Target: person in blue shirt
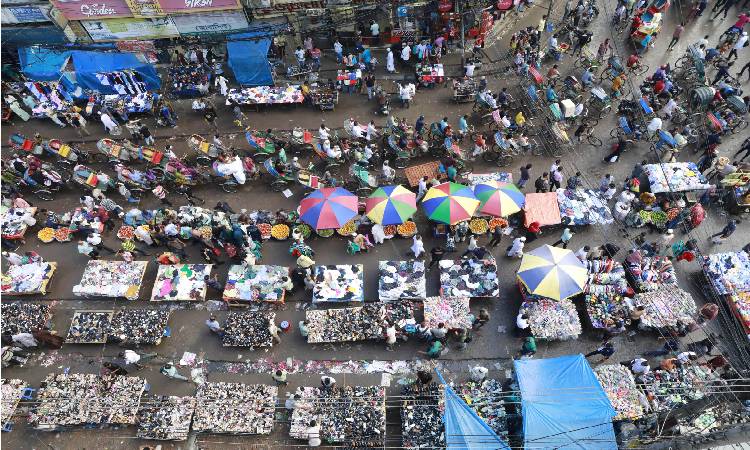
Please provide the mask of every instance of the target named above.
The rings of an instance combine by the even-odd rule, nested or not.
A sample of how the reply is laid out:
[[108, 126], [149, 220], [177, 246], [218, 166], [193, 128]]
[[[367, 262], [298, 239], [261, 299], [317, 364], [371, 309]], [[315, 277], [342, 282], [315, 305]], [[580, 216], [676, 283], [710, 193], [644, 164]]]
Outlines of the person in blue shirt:
[[551, 85], [546, 89], [546, 97], [548, 102], [557, 102], [558, 98], [556, 93]]
[[460, 139], [461, 141], [468, 131], [468, 125], [467, 118], [468, 120], [468, 115], [464, 115], [459, 118], [458, 125], [459, 137], [459, 141]]
[[415, 124], [415, 131], [417, 134], [421, 134], [425, 124], [425, 119], [423, 115], [420, 115], [417, 120]]
[[361, 61], [364, 63], [367, 68], [368, 72], [371, 68], [370, 66], [371, 62], [371, 52], [369, 48], [365, 48], [360, 57]]
[[449, 126], [447, 117], [444, 117], [439, 123], [440, 131], [444, 133], [446, 128]]
[[587, 87], [592, 85], [593, 83], [593, 75], [589, 68], [586, 68], [581, 77], [581, 81], [584, 86]]

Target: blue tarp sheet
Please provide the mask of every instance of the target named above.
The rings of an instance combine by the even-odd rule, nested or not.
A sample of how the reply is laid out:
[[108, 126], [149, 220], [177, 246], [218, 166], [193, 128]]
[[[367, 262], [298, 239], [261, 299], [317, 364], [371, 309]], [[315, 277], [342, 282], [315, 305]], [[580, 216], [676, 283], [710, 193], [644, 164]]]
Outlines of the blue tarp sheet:
[[540, 449], [570, 449], [617, 450], [612, 420], [616, 413], [594, 373], [582, 354], [548, 359], [528, 359], [514, 361], [515, 369], [521, 391], [525, 448]]
[[2, 27], [2, 41], [4, 46], [10, 44], [15, 45], [57, 45], [70, 43], [65, 34], [57, 25], [41, 26], [35, 26], [24, 26]]
[[21, 70], [29, 79], [36, 81], [57, 81], [62, 75], [62, 70], [71, 53], [70, 51], [65, 51], [55, 50], [39, 47], [23, 47], [18, 49], [19, 58]]
[[[473, 409], [446, 384], [445, 385], [445, 403], [444, 420], [446, 445], [449, 450], [510, 450], [509, 446], [477, 415]], [[445, 383], [441, 375], [438, 371], [441, 382]]]
[[104, 84], [97, 76], [98, 73], [129, 69], [139, 73], [148, 90], [155, 91], [159, 89], [161, 83], [158, 74], [153, 66], [138, 59], [134, 53], [106, 53], [90, 51], [72, 51], [72, 56], [76, 74], [76, 82], [85, 89], [91, 89], [104, 94], [112, 94], [116, 93], [112, 86]]
[[267, 56], [271, 43], [270, 34], [264, 30], [259, 32], [251, 32], [231, 35], [227, 43], [228, 59], [228, 65], [231, 68], [238, 83], [244, 86], [262, 86], [273, 85], [273, 79], [271, 67]]

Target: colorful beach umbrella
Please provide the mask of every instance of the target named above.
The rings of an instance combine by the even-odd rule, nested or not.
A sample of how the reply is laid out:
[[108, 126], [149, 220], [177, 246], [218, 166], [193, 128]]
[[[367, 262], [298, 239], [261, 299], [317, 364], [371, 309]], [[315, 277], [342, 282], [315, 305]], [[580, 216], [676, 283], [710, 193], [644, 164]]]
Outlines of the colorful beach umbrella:
[[340, 228], [347, 222], [356, 216], [358, 211], [358, 197], [344, 188], [336, 187], [338, 188], [322, 188], [312, 192], [301, 201], [300, 206], [300, 216], [301, 220], [308, 224], [316, 230]]
[[588, 277], [588, 273], [585, 265], [569, 250], [546, 245], [524, 254], [517, 275], [519, 279], [531, 294], [537, 295], [557, 300], [561, 300], [582, 292]]
[[492, 180], [488, 180], [474, 186], [473, 190], [476, 197], [480, 202], [479, 211], [483, 214], [499, 217], [506, 217], [521, 210], [525, 204], [525, 196], [514, 184]]
[[422, 200], [422, 204], [429, 219], [438, 222], [451, 225], [470, 219], [478, 207], [479, 202], [470, 188], [461, 184], [450, 182], [446, 182], [429, 189]]
[[382, 225], [394, 225], [401, 224], [408, 220], [416, 211], [416, 196], [414, 193], [400, 185], [388, 186], [380, 187], [373, 192], [366, 201], [366, 215], [373, 221]]

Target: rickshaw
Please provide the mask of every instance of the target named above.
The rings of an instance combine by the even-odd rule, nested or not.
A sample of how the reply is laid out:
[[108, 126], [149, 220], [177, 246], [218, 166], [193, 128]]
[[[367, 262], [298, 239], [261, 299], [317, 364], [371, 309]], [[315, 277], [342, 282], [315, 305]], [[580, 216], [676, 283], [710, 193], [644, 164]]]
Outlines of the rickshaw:
[[255, 161], [261, 162], [270, 157], [276, 155], [277, 151], [281, 152], [285, 151], [282, 146], [277, 147], [271, 136], [261, 136], [260, 132], [248, 130], [245, 133], [246, 140], [254, 152], [252, 156]]
[[611, 81], [626, 70], [622, 63], [619, 57], [615, 56], [611, 56], [608, 60], [607, 66], [601, 73], [599, 77], [600, 82], [607, 80]]
[[386, 139], [388, 149], [391, 153], [395, 155], [394, 167], [398, 169], [406, 168], [412, 156], [411, 152], [407, 149], [402, 149], [398, 144], [398, 138], [394, 135], [389, 135]]
[[636, 140], [640, 139], [643, 134], [642, 130], [635, 126], [631, 125], [627, 117], [623, 116], [619, 116], [617, 120], [618, 122], [618, 127], [611, 130], [610, 132], [610, 136], [615, 139], [619, 139], [620, 136], [623, 136], [629, 139]]
[[157, 166], [160, 171], [167, 161], [162, 152], [150, 147], [134, 145], [130, 141], [126, 140], [121, 144], [114, 140], [108, 138], [104, 138], [97, 142], [97, 148], [100, 152], [114, 160], [124, 161], [137, 160], [145, 161], [149, 164]]
[[511, 152], [510, 144], [504, 140], [502, 131], [496, 131], [493, 136], [493, 144], [489, 150], [485, 151], [482, 155], [483, 159], [488, 162], [495, 162], [500, 167], [505, 167], [511, 164], [513, 160]]
[[[337, 167], [341, 164], [340, 159], [336, 158], [329, 157], [327, 153], [323, 150], [322, 145], [319, 141], [314, 144], [314, 150], [316, 155], [323, 161], [324, 165], [323, 172], [328, 171]], [[343, 159], [343, 151], [341, 157]]]
[[350, 167], [349, 176], [344, 185], [345, 188], [351, 192], [355, 192], [360, 197], [367, 197], [378, 185], [376, 177], [370, 174], [367, 168], [361, 166], [355, 163]]
[[207, 141], [206, 139], [199, 135], [193, 134], [187, 140], [188, 147], [193, 151], [197, 150], [201, 152], [196, 158], [196, 164], [203, 166], [209, 166], [212, 164], [213, 160], [217, 158], [221, 149], [217, 146]]
[[601, 87], [596, 86], [591, 89], [591, 95], [589, 99], [589, 112], [599, 119], [603, 118], [611, 111], [611, 99]]
[[529, 116], [534, 117], [542, 111], [542, 104], [539, 95], [539, 91], [536, 85], [530, 84], [523, 89], [524, 102], [523, 102], [526, 107]]
[[453, 101], [457, 103], [462, 103], [469, 102], [475, 99], [477, 94], [477, 87], [475, 81], [470, 78], [465, 78], [467, 79], [454, 80], [452, 84], [453, 90]]
[[[73, 169], [71, 181], [88, 190], [98, 189], [103, 192], [106, 192], [110, 187], [114, 187], [115, 185], [112, 179], [107, 175], [102, 172], [98, 172], [84, 165], [78, 164]], [[130, 192], [135, 198], [137, 193], [143, 191], [137, 188], [136, 192]]]

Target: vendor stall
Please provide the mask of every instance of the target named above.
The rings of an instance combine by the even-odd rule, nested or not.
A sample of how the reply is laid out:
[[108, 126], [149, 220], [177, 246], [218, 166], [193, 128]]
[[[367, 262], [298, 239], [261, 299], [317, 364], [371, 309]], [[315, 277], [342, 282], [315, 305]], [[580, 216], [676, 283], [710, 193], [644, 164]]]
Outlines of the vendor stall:
[[114, 94], [104, 95], [97, 97], [97, 102], [101, 107], [105, 107], [112, 110], [122, 108], [130, 114], [147, 113], [151, 112], [160, 99], [160, 95], [155, 93], [147, 92], [143, 92], [136, 94]]
[[740, 324], [745, 334], [750, 338], [750, 257], [744, 251], [713, 254], [703, 257], [703, 273], [716, 295], [724, 300]]
[[256, 384], [213, 382], [199, 385], [196, 395], [196, 406], [192, 426], [193, 430], [197, 432], [231, 434], [253, 434], [268, 435], [273, 431], [276, 399], [279, 389], [275, 386]]
[[226, 105], [230, 106], [235, 104], [244, 105], [262, 105], [285, 104], [301, 104], [304, 100], [300, 85], [291, 85], [287, 87], [260, 86], [252, 88], [234, 89], [230, 89], [227, 96]]
[[699, 400], [705, 397], [707, 385], [724, 383], [704, 366], [693, 364], [683, 364], [670, 371], [659, 369], [655, 369], [644, 375], [638, 376], [639, 386], [645, 394], [654, 396], [650, 403], [655, 412], [661, 412], [675, 409], [692, 401]]
[[363, 302], [364, 298], [363, 286], [364, 281], [363, 265], [341, 265], [315, 266], [315, 285], [313, 289], [313, 303], [319, 303]]
[[37, 403], [30, 413], [29, 422], [37, 429], [56, 430], [62, 427], [89, 424], [126, 425], [135, 424], [140, 399], [146, 387], [146, 380], [142, 378], [122, 376], [112, 377], [103, 377], [93, 374], [49, 374], [44, 380], [37, 394]]
[[[545, 298], [537, 298], [531, 301], [531, 297], [526, 297], [530, 299], [523, 302], [519, 312], [527, 315], [531, 333], [536, 339], [557, 340], [566, 340], [575, 339], [581, 334], [582, 330], [581, 324], [575, 306], [572, 301], [566, 299], [558, 301]], [[526, 289], [522, 287], [522, 291]]]
[[644, 313], [641, 317], [640, 326], [658, 329], [663, 329], [667, 328], [674, 329], [681, 325], [686, 325], [694, 322], [698, 310], [691, 294], [675, 286], [665, 285], [655, 290], [636, 294], [632, 302], [631, 309], [641, 305], [645, 308]]
[[391, 322], [401, 331], [408, 325], [415, 325], [412, 304], [407, 301], [393, 301], [386, 303], [368, 303], [360, 307], [320, 310], [307, 310], [305, 314], [308, 331], [307, 342], [312, 343], [350, 342], [369, 340], [381, 340], [385, 338], [384, 323]]
[[181, 441], [187, 440], [193, 414], [197, 400], [193, 397], [159, 396], [147, 399], [138, 411], [138, 426], [137, 437], [144, 439]]
[[159, 345], [162, 339], [167, 333], [167, 325], [170, 313], [170, 310], [130, 309], [120, 309], [113, 314], [108, 332], [108, 340], [116, 342], [121, 345]]
[[415, 70], [416, 76], [418, 83], [422, 86], [430, 87], [444, 82], [445, 74], [443, 64], [430, 64], [416, 63]]
[[275, 312], [230, 312], [227, 316], [222, 337], [222, 344], [226, 347], [249, 347], [253, 348], [262, 347], [270, 347], [273, 343], [273, 339], [269, 329], [269, 324], [273, 323], [275, 319]]
[[655, 290], [659, 288], [663, 285], [677, 285], [677, 277], [671, 260], [664, 256], [645, 256], [641, 250], [634, 251], [640, 253], [640, 257], [633, 257], [633, 253], [626, 258], [624, 265], [628, 277], [637, 292], [645, 292]]
[[159, 265], [155, 283], [152, 292], [151, 301], [204, 301], [206, 293], [206, 283], [205, 278], [209, 276], [212, 269], [212, 265], [200, 264], [179, 264], [177, 265]]
[[7, 271], [2, 274], [2, 282], [1, 287], [3, 295], [13, 296], [20, 295], [46, 295], [48, 285], [57, 268], [57, 263], [53, 262], [42, 262], [40, 263], [30, 263], [19, 265], [13, 265], [7, 266]]
[[534, 222], [538, 222], [540, 226], [547, 226], [560, 224], [561, 220], [560, 209], [557, 198], [557, 194], [552, 191], [547, 193], [530, 193], [525, 195], [524, 218], [524, 226], [527, 227]]
[[494, 379], [486, 379], [479, 383], [470, 381], [455, 387], [455, 391], [475, 412], [489, 427], [496, 435], [505, 440], [508, 435], [508, 419], [506, 411], [505, 399], [508, 390], [504, 390], [501, 382]]
[[230, 267], [223, 295], [224, 300], [230, 302], [241, 301], [260, 303], [260, 302], [283, 303], [285, 299], [284, 279], [289, 277], [289, 271], [285, 266], [265, 265], [234, 265]]
[[605, 329], [616, 324], [618, 320], [626, 320], [629, 315], [627, 306], [623, 296], [628, 293], [629, 289], [622, 264], [610, 258], [605, 258], [586, 261], [588, 273], [588, 281], [584, 289], [586, 309], [591, 323], [594, 328]]
[[336, 104], [338, 104], [339, 98], [339, 92], [335, 89], [323, 86], [312, 86], [309, 96], [312, 104], [319, 107], [321, 111], [330, 110], [334, 110]]
[[10, 334], [27, 333], [48, 328], [52, 317], [52, 309], [50, 305], [24, 302], [14, 302], [10, 303], [4, 302], [0, 306], [1, 309], [0, 320], [3, 335]]
[[66, 338], [66, 343], [87, 344], [101, 344], [106, 343], [110, 328], [110, 325], [114, 312], [110, 310], [99, 311], [91, 310], [76, 311], [73, 316], [68, 334]]
[[439, 324], [443, 323], [447, 329], [469, 329], [472, 327], [473, 317], [470, 310], [470, 298], [466, 297], [445, 297], [440, 296], [425, 298], [423, 302], [424, 312], [424, 319], [428, 327], [436, 329]]
[[646, 9], [640, 9], [632, 20], [633, 22], [631, 27], [635, 25], [636, 29], [630, 33], [631, 40], [638, 53], [642, 53], [648, 50], [649, 46], [653, 46], [653, 39], [655, 39], [661, 30], [662, 17], [662, 13], [669, 8], [669, 1], [665, 0], [656, 0]]
[[36, 214], [37, 208], [33, 207], [27, 208], [13, 208], [5, 209], [4, 206], [2, 216], [0, 219], [0, 226], [3, 239], [13, 240], [14, 239], [22, 239], [31, 223], [35, 223], [33, 216]]
[[649, 191], [655, 194], [662, 193], [695, 191], [708, 189], [713, 187], [698, 169], [695, 163], [691, 162], [677, 162], [675, 163], [647, 164], [643, 166], [644, 172], [648, 178], [649, 186]]
[[594, 369], [595, 374], [611, 403], [617, 413], [613, 420], [635, 420], [641, 418], [644, 414], [644, 410], [641, 401], [641, 394], [637, 387], [632, 373], [624, 366], [620, 364], [608, 364], [596, 366]]
[[69, 108], [69, 103], [73, 103], [75, 99], [72, 94], [63, 84], [55, 81], [37, 82], [26, 81], [26, 82], [11, 83], [18, 93], [23, 96], [30, 94], [37, 103], [37, 106], [31, 110], [33, 118], [47, 118], [47, 112], [50, 108], [57, 112], [66, 112]]
[[420, 299], [426, 297], [426, 289], [425, 266], [424, 262], [420, 260], [410, 260], [406, 261], [379, 261], [379, 297], [380, 301], [394, 301], [400, 299]]
[[601, 196], [597, 191], [590, 189], [558, 189], [556, 192], [561, 218], [566, 216], [569, 220], [567, 223], [575, 225], [592, 225], [597, 224], [604, 225], [613, 223], [614, 219], [606, 199]]
[[212, 77], [212, 71], [207, 69], [206, 65], [196, 64], [182, 66], [173, 66], [169, 68], [169, 76], [171, 93], [176, 97], [185, 98], [198, 97], [207, 96]]
[[440, 296], [459, 297], [497, 297], [499, 293], [499, 282], [497, 274], [497, 267], [495, 259], [491, 258], [483, 260], [465, 259], [456, 261], [444, 260], [439, 261], [440, 273]]
[[323, 441], [330, 444], [341, 443], [355, 447], [382, 447], [385, 437], [385, 398], [385, 388], [380, 386], [335, 386], [329, 389], [308, 387], [298, 388], [296, 393], [301, 395], [301, 399], [297, 400], [291, 417], [290, 436], [295, 439], [308, 439], [307, 430], [311, 420], [316, 420], [320, 427], [320, 436]]
[[79, 296], [102, 297], [123, 297], [129, 300], [137, 300], [148, 261], [135, 261], [131, 262], [98, 260], [89, 260], [81, 280], [78, 284], [73, 287], [73, 293]]
[[11, 420], [24, 394], [28, 384], [22, 380], [18, 379], [0, 379], [0, 400], [1, 404], [0, 409], [0, 425], [5, 429], [6, 424]]
[[444, 422], [443, 413], [444, 406], [443, 389], [434, 383], [425, 384], [417, 383], [403, 386], [401, 392], [402, 404], [400, 409], [402, 428], [402, 444], [405, 449], [436, 448], [445, 448]]
[[477, 94], [477, 86], [473, 78], [464, 78], [453, 81], [453, 100], [460, 103], [463, 102], [473, 102]]
[[360, 82], [362, 78], [362, 70], [358, 68], [357, 69], [345, 70], [338, 70], [337, 72], [336, 81], [341, 90], [345, 91], [348, 89], [354, 90]]

